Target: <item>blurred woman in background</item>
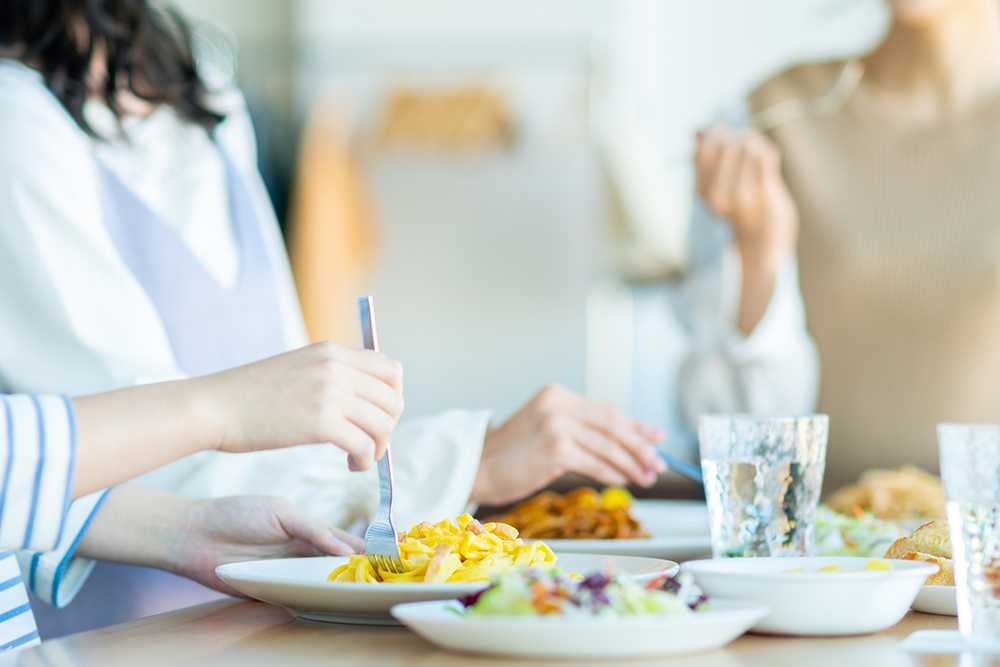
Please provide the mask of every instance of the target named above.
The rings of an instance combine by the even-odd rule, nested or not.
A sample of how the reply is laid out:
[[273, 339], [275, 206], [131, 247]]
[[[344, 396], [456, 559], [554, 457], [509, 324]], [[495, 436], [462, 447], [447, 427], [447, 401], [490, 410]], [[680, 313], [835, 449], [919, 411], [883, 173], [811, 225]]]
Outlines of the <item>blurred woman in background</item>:
[[[274, 213], [257, 170], [253, 129], [242, 98], [231, 82], [198, 69], [193, 57], [190, 31], [179, 17], [146, 0], [6, 0], [0, 8], [0, 128], [0, 389], [11, 392], [84, 394], [161, 380], [204, 375], [296, 348], [308, 343]], [[399, 527], [461, 513], [470, 503], [503, 504], [538, 490], [563, 473], [578, 472], [602, 482], [650, 485], [665, 468], [652, 445], [665, 434], [559, 387], [548, 387], [503, 425], [491, 429], [489, 411], [456, 411], [406, 424], [393, 434]], [[217, 452], [202, 452], [142, 477], [141, 483], [195, 498], [258, 492], [281, 496], [325, 521], [344, 528], [372, 516], [378, 500], [375, 471], [352, 475], [343, 453], [327, 446], [246, 455], [235, 461]], [[103, 589], [101, 607], [120, 612], [106, 621], [124, 620], [138, 614], [137, 600], [145, 614], [199, 600], [196, 594], [156, 605], [157, 591], [139, 573], [119, 571], [107, 578], [121, 591], [117, 598]], [[66, 632], [93, 624], [100, 615], [81, 600], [75, 621], [61, 628]], [[35, 577], [35, 590], [48, 590], [47, 583]]]
[[912, 462], [932, 471], [937, 469], [936, 423], [947, 421], [1000, 422], [1000, 123], [1000, 4], [994, 0], [889, 0], [894, 19], [885, 40], [863, 60], [796, 66], [766, 82], [750, 95], [743, 125], [717, 125], [698, 136], [697, 188], [704, 202], [702, 221], [714, 216], [731, 224], [732, 243], [692, 288], [715, 303], [694, 326], [699, 343], [681, 373], [681, 389], [689, 418], [705, 411], [801, 412], [812, 409], [818, 385], [818, 409], [832, 418], [825, 480], [828, 491], [855, 480], [864, 469]]

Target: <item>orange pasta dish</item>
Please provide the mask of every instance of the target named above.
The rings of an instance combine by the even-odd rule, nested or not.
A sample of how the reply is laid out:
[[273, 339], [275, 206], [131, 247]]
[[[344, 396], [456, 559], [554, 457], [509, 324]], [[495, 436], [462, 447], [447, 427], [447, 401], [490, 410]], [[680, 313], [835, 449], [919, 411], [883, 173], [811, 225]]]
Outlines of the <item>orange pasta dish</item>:
[[563, 496], [553, 492], [544, 492], [515, 506], [510, 512], [495, 519], [518, 529], [522, 538], [557, 539], [625, 539], [648, 538], [649, 534], [643, 528], [628, 512], [635, 500], [626, 489], [619, 487], [610, 487], [599, 493], [591, 488], [581, 488]]
[[435, 524], [425, 522], [417, 525], [399, 538], [399, 550], [404, 572], [400, 574], [374, 569], [365, 555], [352, 555], [348, 563], [337, 568], [327, 577], [329, 581], [343, 582], [432, 583], [487, 581], [493, 576], [514, 567], [551, 568], [557, 558], [543, 541], [526, 544], [518, 536], [518, 531], [510, 525], [496, 522], [480, 523], [467, 513], [453, 521], [447, 519]]

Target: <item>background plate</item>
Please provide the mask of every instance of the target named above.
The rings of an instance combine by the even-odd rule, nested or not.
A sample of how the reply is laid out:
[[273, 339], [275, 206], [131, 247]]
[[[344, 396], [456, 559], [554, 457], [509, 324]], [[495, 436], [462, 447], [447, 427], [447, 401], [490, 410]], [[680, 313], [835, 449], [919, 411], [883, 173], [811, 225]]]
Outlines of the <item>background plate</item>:
[[933, 586], [923, 585], [912, 605], [912, 609], [919, 612], [942, 615], [957, 616], [956, 594], [954, 586]]
[[711, 541], [706, 503], [697, 501], [660, 500], [636, 500], [631, 513], [646, 529], [651, 535], [651, 539], [629, 539], [623, 540], [549, 539], [543, 540], [556, 551], [564, 553], [585, 553], [672, 559], [679, 562], [711, 556]]

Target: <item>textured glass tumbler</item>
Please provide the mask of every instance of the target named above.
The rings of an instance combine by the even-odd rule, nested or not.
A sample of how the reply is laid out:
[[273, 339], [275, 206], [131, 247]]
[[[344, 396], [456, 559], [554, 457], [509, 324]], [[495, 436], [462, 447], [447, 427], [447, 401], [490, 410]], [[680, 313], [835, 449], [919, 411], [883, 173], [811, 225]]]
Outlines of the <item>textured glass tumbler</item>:
[[793, 417], [711, 414], [699, 417], [699, 443], [710, 522], [713, 556], [718, 557], [809, 556], [813, 547], [816, 515], [824, 470], [828, 432], [828, 418], [825, 414]]
[[1000, 425], [972, 424], [939, 424], [938, 429], [939, 452], [942, 478], [947, 498], [947, 514], [952, 550], [959, 628], [962, 634], [970, 638], [994, 639], [1000, 636]]

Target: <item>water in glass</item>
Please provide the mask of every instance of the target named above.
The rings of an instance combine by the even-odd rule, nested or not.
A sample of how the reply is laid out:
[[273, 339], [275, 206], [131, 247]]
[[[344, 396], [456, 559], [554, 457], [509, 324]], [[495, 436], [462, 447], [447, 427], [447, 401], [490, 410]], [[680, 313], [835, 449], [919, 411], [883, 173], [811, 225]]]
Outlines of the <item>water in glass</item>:
[[947, 514], [952, 550], [960, 631], [965, 635], [976, 636], [1000, 636], [1000, 504], [987, 504], [947, 502]]
[[808, 555], [812, 548], [817, 507], [823, 472], [823, 463], [784, 461], [770, 462], [762, 460], [753, 462], [702, 461], [712, 532], [713, 553], [718, 557], [765, 556], [795, 556]]
[[959, 627], [960, 632], [971, 640], [1000, 641], [1000, 523], [1000, 425], [980, 424], [939, 424], [938, 429], [939, 450], [942, 478], [948, 502], [946, 507], [952, 551]]
[[699, 432], [706, 497], [708, 505], [714, 557], [779, 556], [809, 556], [813, 546], [816, 514], [824, 470], [828, 420], [824, 414], [801, 417], [761, 417], [745, 415], [705, 415], [699, 421]]

